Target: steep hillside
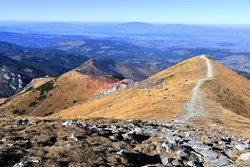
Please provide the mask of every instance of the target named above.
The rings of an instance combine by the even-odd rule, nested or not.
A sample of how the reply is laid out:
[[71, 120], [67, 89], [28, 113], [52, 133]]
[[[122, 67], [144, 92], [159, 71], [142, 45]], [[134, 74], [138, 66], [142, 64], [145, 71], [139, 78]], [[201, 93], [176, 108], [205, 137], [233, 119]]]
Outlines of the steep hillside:
[[[40, 49], [24, 47], [10, 43], [2, 42], [0, 40], [0, 57], [4, 56], [18, 62], [15, 64], [21, 64], [24, 66], [29, 66], [37, 70], [38, 71], [42, 72], [46, 75], [55, 76], [57, 76], [77, 67], [84, 62], [87, 58], [81, 55], [75, 54], [71, 54], [56, 50], [52, 50]], [[1, 59], [1, 63], [5, 63], [5, 61]]]
[[90, 59], [77, 68], [76, 70], [84, 74], [96, 76], [112, 75], [115, 76], [122, 78], [131, 79], [134, 81], [141, 81], [155, 74], [160, 71], [160, 70], [161, 69], [154, 65], [149, 64], [145, 64], [129, 62], [118, 61], [107, 59]]
[[156, 120], [170, 120], [174, 119], [178, 121], [185, 122], [214, 125], [215, 124], [224, 127], [230, 127], [235, 130], [239, 128], [246, 131], [249, 131], [250, 121], [250, 87], [249, 80], [239, 75], [235, 72], [212, 60], [211, 60], [204, 56], [199, 56], [180, 63], [149, 78], [150, 79], [163, 79], [163, 87], [159, 89], [127, 89], [93, 101], [75, 106], [62, 111], [52, 116], [55, 117], [69, 118], [80, 117], [98, 117], [100, 116], [110, 118]]
[[3, 97], [8, 97], [13, 95], [19, 91], [29, 83], [32, 79], [33, 78], [45, 75], [44, 73], [28, 65], [23, 64], [17, 61], [11, 59], [7, 57], [0, 54], [0, 98]]
[[223, 126], [229, 128], [236, 133], [242, 133], [250, 137], [250, 93], [250, 81], [247, 79], [239, 75], [235, 72], [231, 70], [226, 68], [222, 65], [216, 62], [213, 62], [214, 74], [213, 79], [205, 82], [202, 88], [204, 96], [205, 105], [208, 111], [205, 122], [206, 120], [211, 124], [215, 123], [220, 126]]
[[[87, 78], [88, 76], [76, 71], [71, 71], [57, 78], [47, 80], [45, 84], [43, 80], [39, 82], [37, 80], [38, 85], [31, 83], [26, 89], [15, 96], [4, 101], [0, 108], [5, 113], [35, 116], [49, 116], [52, 118], [80, 118], [99, 117], [125, 119], [133, 119], [152, 120], [167, 121], [174, 120], [178, 122], [191, 123], [207, 126], [216, 126], [224, 128], [229, 128], [233, 132], [247, 136], [250, 128], [250, 88], [249, 80], [239, 75], [235, 72], [212, 60], [203, 55], [195, 57], [182, 62], [153, 76], [148, 79], [141, 82], [134, 83], [135, 87], [127, 80], [122, 80], [122, 90], [117, 91], [118, 86], [110, 89], [104, 88], [97, 88], [93, 89], [87, 87]], [[102, 76], [98, 76], [99, 80], [107, 78]], [[124, 85], [128, 86], [124, 90]], [[107, 77], [109, 78], [114, 79], [114, 77]]]
[[72, 69], [77, 67], [83, 63], [87, 58], [81, 55], [65, 53], [65, 52], [54, 50], [49, 50], [32, 48], [24, 47], [10, 43], [2, 42], [0, 40], [0, 57], [5, 56], [22, 64], [33, 68], [46, 74], [46, 75], [55, 76], [62, 74]]
[[191, 95], [192, 88], [195, 84], [199, 78], [203, 76], [206, 70], [205, 64], [199, 57], [190, 59], [170, 68], [159, 73], [149, 78], [150, 80], [155, 79], [163, 79], [163, 87], [159, 89], [126, 89], [117, 93], [111, 95], [88, 103], [75, 106], [59, 113], [57, 116], [64, 117], [96, 117], [100, 116], [112, 118], [128, 118], [126, 119], [134, 118], [145, 119], [168, 120], [177, 117], [181, 110], [183, 103], [187, 101]]
[[85, 62], [80, 66], [79, 66], [76, 70], [84, 74], [96, 76], [100, 76], [109, 75], [117, 76], [123, 78], [123, 75], [114, 70], [114, 68], [115, 62], [112, 60], [101, 60], [91, 59]]
[[[57, 78], [50, 78], [40, 79], [34, 80], [31, 84], [27, 86], [25, 90], [14, 96], [8, 99], [6, 99], [4, 103], [0, 105], [0, 110], [4, 111], [5, 114], [28, 115], [35, 116], [44, 116], [52, 114], [58, 112], [62, 110], [87, 101], [93, 98], [96, 98], [100, 91], [103, 91], [103, 89], [89, 89], [87, 86], [87, 80], [89, 76], [80, 73], [75, 71], [71, 71]], [[106, 77], [98, 77], [101, 78], [109, 78], [108, 76]]]
[[45, 77], [46, 75], [53, 76], [57, 76], [62, 74], [78, 66], [87, 59], [83, 56], [75, 55], [53, 50], [46, 50], [30, 48], [24, 47], [9, 43], [4, 42], [0, 42], [0, 97], [10, 97], [18, 92], [24, 87], [34, 78], [41, 77]]

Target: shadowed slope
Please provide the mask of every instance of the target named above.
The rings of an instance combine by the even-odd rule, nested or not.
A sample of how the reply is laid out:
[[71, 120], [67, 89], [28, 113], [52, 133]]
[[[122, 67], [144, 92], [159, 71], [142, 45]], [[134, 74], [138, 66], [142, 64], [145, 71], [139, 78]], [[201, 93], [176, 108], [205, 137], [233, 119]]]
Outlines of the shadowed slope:
[[96, 76], [100, 76], [111, 75], [116, 76], [122, 78], [131, 79], [135, 81], [141, 81], [161, 71], [157, 66], [150, 64], [146, 64], [127, 62], [122, 62], [113, 60], [105, 59], [90, 59], [77, 68], [76, 71], [78, 71], [84, 74]]

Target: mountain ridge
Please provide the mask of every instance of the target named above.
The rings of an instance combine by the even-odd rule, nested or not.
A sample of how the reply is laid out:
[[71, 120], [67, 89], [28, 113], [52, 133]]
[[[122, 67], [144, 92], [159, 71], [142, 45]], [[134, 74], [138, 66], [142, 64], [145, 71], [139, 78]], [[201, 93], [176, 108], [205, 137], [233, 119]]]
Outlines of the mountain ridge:
[[0, 97], [8, 97], [13, 95], [17, 93], [24, 87], [34, 78], [49, 76], [57, 76], [62, 74], [74, 68], [75, 68], [87, 59], [87, 57], [70, 54], [60, 51], [39, 49], [20, 46], [15, 44], [0, 41]]
[[155, 74], [160, 71], [162, 70], [155, 65], [149, 64], [144, 64], [131, 62], [127, 62], [114, 60], [108, 59], [92, 58], [85, 62], [77, 68], [75, 70], [82, 73], [87, 75], [98, 76], [112, 75], [119, 78], [124, 79], [130, 79], [134, 81], [141, 81]]
[[[197, 124], [208, 126], [216, 125], [225, 128], [230, 127], [232, 132], [239, 133], [244, 136], [244, 132], [249, 132], [248, 128], [250, 123], [250, 99], [249, 95], [250, 93], [249, 80], [241, 76], [217, 62], [208, 58], [203, 55], [191, 58], [158, 73], [140, 82], [135, 82], [135, 88], [129, 88], [128, 83], [121, 81], [128, 86], [118, 90], [109, 90], [109, 88], [101, 89], [90, 89], [86, 87], [86, 77], [93, 77], [74, 70], [67, 73], [34, 89], [28, 89], [11, 99], [7, 99], [0, 107], [3, 113], [16, 113], [21, 115], [38, 116], [47, 116], [54, 119], [83, 119], [103, 116], [104, 118], [149, 120], [166, 121], [178, 121], [178, 119], [186, 123]], [[150, 87], [147, 87], [147, 81], [162, 80], [162, 87], [156, 88], [157, 83], [153, 82]], [[95, 76], [94, 78], [104, 79], [111, 76]], [[191, 106], [187, 111], [183, 110], [187, 105]]]
[[[163, 79], [163, 89], [127, 89], [117, 92], [105, 97], [86, 103], [81, 104], [56, 113], [51, 117], [58, 118], [83, 118], [96, 117], [101, 115], [106, 118], [129, 119], [156, 120], [165, 121], [176, 120], [176, 118], [180, 117], [182, 109], [192, 96], [192, 91], [199, 81], [201, 82], [198, 86], [202, 95], [202, 108], [207, 112], [205, 113], [201, 109], [201, 114], [195, 115], [189, 119], [189, 114], [185, 116], [184, 122], [191, 120], [192, 123], [208, 124], [209, 126], [215, 124], [226, 128], [232, 123], [231, 127], [235, 130], [241, 127], [246, 131], [250, 130], [245, 128], [250, 124], [249, 93], [250, 95], [249, 81], [235, 72], [212, 60], [200, 56], [186, 60], [151, 77], [148, 79]], [[213, 69], [213, 75], [208, 73], [209, 66], [207, 62], [210, 62]], [[196, 111], [191, 109], [188, 113]], [[243, 129], [240, 133], [244, 135]]]

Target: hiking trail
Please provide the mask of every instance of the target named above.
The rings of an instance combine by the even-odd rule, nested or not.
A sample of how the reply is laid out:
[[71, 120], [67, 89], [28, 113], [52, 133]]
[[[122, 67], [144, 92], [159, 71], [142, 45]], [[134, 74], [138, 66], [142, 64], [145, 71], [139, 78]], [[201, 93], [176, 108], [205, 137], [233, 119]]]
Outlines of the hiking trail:
[[190, 100], [185, 104], [184, 105], [180, 114], [177, 119], [180, 121], [188, 122], [192, 120], [194, 120], [206, 114], [206, 111], [203, 106], [203, 100], [202, 93], [200, 89], [202, 85], [203, 85], [205, 81], [212, 79], [213, 75], [213, 67], [211, 61], [205, 55], [201, 55], [200, 58], [204, 60], [205, 60], [207, 67], [207, 72], [206, 76], [205, 76], [199, 80], [197, 82], [192, 91], [192, 96]]

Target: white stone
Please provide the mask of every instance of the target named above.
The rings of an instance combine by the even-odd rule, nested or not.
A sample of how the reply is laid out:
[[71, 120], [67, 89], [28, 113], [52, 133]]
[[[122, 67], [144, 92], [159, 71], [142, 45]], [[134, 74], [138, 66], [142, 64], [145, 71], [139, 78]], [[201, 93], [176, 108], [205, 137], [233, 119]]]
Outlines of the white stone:
[[187, 165], [191, 167], [195, 167], [195, 163], [191, 161], [189, 161], [188, 160]]
[[87, 125], [84, 123], [80, 122], [76, 120], [71, 120], [67, 121], [61, 124], [64, 126], [66, 126], [77, 125], [81, 127], [85, 127]]
[[250, 152], [248, 152], [246, 153], [239, 154], [241, 155], [238, 157], [239, 160], [246, 161], [249, 159], [250, 159]]
[[4, 142], [8, 141], [4, 138], [3, 137], [0, 141], [4, 143]]
[[75, 141], [79, 141], [77, 137], [73, 134], [72, 134], [70, 138], [70, 139]]
[[26, 165], [22, 162], [20, 162], [16, 164], [15, 163], [14, 167], [24, 167]]
[[163, 164], [164, 165], [168, 165], [169, 163], [169, 158], [165, 157], [163, 158], [161, 158], [161, 160]]
[[168, 143], [164, 142], [162, 145], [162, 149], [163, 147], [166, 151], [170, 151], [173, 147], [174, 146], [170, 143]]
[[124, 151], [123, 150], [121, 150], [115, 153], [118, 155], [122, 155]]
[[188, 154], [181, 150], [180, 150], [176, 152], [176, 155], [179, 157], [187, 157], [188, 155]]
[[32, 163], [39, 163], [39, 160], [31, 160]]
[[247, 149], [249, 147], [247, 145], [239, 144], [234, 147], [240, 151]]
[[136, 134], [141, 134], [142, 132], [141, 128], [136, 127], [134, 130]]

